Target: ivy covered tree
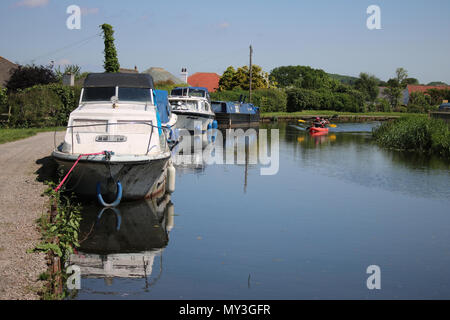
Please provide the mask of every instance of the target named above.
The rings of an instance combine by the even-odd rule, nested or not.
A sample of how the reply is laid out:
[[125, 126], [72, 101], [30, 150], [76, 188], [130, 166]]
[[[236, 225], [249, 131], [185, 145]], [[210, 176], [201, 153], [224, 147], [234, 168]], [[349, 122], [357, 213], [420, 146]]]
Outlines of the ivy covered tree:
[[104, 66], [105, 72], [110, 73], [119, 73], [120, 65], [117, 56], [117, 52], [114, 43], [114, 31], [111, 25], [107, 24], [104, 24], [100, 26], [103, 31], [104, 45], [105, 45], [104, 54], [105, 55]]

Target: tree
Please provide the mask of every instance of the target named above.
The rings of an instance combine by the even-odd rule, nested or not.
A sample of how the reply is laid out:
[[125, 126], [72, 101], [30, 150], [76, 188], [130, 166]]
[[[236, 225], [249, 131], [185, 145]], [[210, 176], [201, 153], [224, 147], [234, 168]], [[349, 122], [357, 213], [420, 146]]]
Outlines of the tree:
[[402, 87], [406, 87], [407, 83], [406, 84], [406, 80], [408, 77], [408, 73], [406, 69], [400, 67], [396, 69], [396, 78], [398, 82]]
[[40, 84], [44, 85], [57, 82], [57, 78], [51, 66], [45, 66], [27, 65], [25, 66], [20, 66], [14, 70], [6, 86], [9, 91], [13, 92], [38, 85]]
[[233, 88], [233, 80], [235, 76], [236, 72], [233, 66], [231, 66], [227, 68], [227, 69], [223, 74], [219, 81], [219, 91], [232, 90]]
[[270, 75], [270, 79], [277, 82], [280, 87], [294, 87], [308, 89], [315, 89], [326, 88], [331, 89], [335, 88], [340, 84], [339, 80], [333, 79], [326, 73], [320, 69], [314, 69], [308, 66], [284, 66], [273, 69]]
[[[237, 89], [249, 90], [250, 78], [250, 71], [248, 66], [244, 66], [239, 68], [235, 71], [233, 67], [229, 67], [224, 73], [219, 81], [219, 87], [220, 91]], [[264, 89], [269, 87], [269, 82], [267, 73], [263, 71], [261, 67], [257, 65], [253, 65], [252, 76], [252, 89]]]
[[379, 92], [378, 83], [379, 83], [379, 79], [372, 75], [370, 75], [366, 73], [361, 73], [359, 78], [356, 82], [355, 84], [355, 88], [360, 91], [367, 95], [369, 101], [375, 101], [378, 96]]
[[387, 96], [390, 103], [393, 108], [397, 108], [399, 106], [402, 93], [402, 89], [401, 85], [398, 80], [398, 78], [393, 78], [388, 81], [387, 84], [388, 85], [385, 91], [384, 92]]
[[408, 85], [419, 85], [419, 83], [418, 79], [414, 78], [406, 78], [404, 82]]
[[117, 52], [114, 43], [114, 36], [113, 38], [114, 32], [112, 26], [108, 24], [104, 24], [100, 26], [103, 31], [104, 44], [105, 46], [104, 53], [105, 57], [104, 64], [105, 71], [109, 73], [115, 73], [119, 72], [120, 66], [117, 56]]

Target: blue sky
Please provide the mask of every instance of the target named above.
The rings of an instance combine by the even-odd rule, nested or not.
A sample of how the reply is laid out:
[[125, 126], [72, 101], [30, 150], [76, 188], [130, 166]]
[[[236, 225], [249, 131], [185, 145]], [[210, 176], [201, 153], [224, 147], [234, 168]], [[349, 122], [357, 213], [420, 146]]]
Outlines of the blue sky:
[[[399, 0], [394, 1], [378, 0], [324, 0], [306, 1], [294, 0], [260, 1], [246, 0], [209, 1], [97, 0], [2, 0], [0, 4], [0, 55], [14, 62], [46, 64], [52, 60], [62, 64], [69, 63], [81, 65], [84, 71], [102, 71], [103, 57], [103, 44], [98, 26], [105, 22], [114, 25], [119, 60], [122, 67], [132, 68], [136, 65], [142, 71], [153, 66], [163, 67], [178, 76], [181, 67], [187, 67], [190, 72], [216, 72], [220, 74], [230, 65], [237, 66], [248, 64], [249, 44], [254, 46], [254, 62], [267, 71], [281, 65], [309, 65], [329, 72], [356, 76], [361, 72], [369, 72], [384, 80], [393, 77], [397, 67], [403, 67], [422, 82], [443, 81], [450, 83], [450, 18], [450, 0], [413, 1]], [[67, 7], [73, 4], [80, 6], [83, 12], [81, 30], [67, 30]], [[382, 30], [368, 30], [366, 26], [366, 8], [373, 4], [380, 6]]]

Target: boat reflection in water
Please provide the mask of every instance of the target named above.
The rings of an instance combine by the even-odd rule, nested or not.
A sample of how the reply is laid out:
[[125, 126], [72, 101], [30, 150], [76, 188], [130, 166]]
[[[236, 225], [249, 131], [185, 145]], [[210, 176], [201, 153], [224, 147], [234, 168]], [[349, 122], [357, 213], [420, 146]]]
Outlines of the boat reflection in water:
[[[106, 284], [111, 285], [114, 278], [145, 278], [146, 287], [151, 286], [150, 278], [155, 260], [159, 256], [162, 260], [162, 253], [169, 241], [169, 233], [174, 225], [174, 206], [168, 193], [152, 200], [137, 202], [124, 203], [113, 209], [100, 209], [96, 207], [87, 207], [83, 213], [83, 217], [80, 236], [82, 242], [78, 253], [71, 256], [70, 265], [80, 266], [82, 278], [105, 278]], [[162, 273], [162, 263], [160, 263], [159, 274], [152, 279], [153, 284]]]

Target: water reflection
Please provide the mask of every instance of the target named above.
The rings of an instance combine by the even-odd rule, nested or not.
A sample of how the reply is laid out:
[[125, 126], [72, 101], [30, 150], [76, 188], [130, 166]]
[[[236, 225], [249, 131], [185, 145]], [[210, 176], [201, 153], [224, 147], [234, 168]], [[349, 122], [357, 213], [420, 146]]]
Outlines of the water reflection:
[[[105, 279], [105, 284], [112, 285], [115, 278], [144, 278], [147, 287], [151, 286], [160, 276], [162, 272], [162, 254], [169, 242], [169, 234], [174, 224], [174, 206], [169, 195], [167, 194], [149, 201], [123, 203], [117, 208], [102, 209], [96, 206], [85, 206], [83, 213], [80, 236], [81, 246], [78, 253], [71, 256], [70, 263], [80, 267], [83, 278]], [[153, 267], [158, 256], [160, 269], [154, 274]]]

